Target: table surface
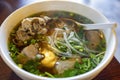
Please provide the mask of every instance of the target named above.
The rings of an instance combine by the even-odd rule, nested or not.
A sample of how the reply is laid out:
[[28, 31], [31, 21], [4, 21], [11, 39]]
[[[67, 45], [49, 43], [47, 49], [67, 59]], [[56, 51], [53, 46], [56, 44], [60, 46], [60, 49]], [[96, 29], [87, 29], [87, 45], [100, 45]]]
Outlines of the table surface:
[[[120, 23], [120, 11], [119, 13], [120, 7], [120, 0], [109, 0], [111, 1], [107, 0], [78, 0], [82, 3], [86, 4], [92, 7], [96, 8], [106, 16], [110, 21], [114, 21], [118, 23], [118, 27]], [[19, 8], [24, 5], [28, 4], [35, 1], [36, 0], [0, 0], [0, 24], [2, 23], [7, 16], [15, 10]], [[120, 80], [120, 63], [116, 60], [115, 56], [110, 63], [98, 76], [93, 79], [94, 80]], [[0, 56], [0, 80], [23, 80], [21, 79], [6, 65], [1, 58]], [[119, 33], [120, 35], [120, 32], [117, 30], [120, 30], [119, 28], [116, 30], [118, 35]], [[119, 44], [118, 42], [118, 49], [120, 45]], [[119, 35], [118, 38], [119, 40]], [[119, 52], [118, 50], [117, 52]]]

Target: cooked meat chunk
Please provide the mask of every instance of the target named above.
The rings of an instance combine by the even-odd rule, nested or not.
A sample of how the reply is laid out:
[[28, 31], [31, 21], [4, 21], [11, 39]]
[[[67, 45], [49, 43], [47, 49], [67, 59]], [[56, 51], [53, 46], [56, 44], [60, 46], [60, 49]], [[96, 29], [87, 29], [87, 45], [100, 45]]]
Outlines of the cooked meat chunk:
[[16, 39], [21, 41], [25, 41], [30, 39], [36, 34], [46, 34], [48, 30], [47, 29], [46, 27], [45, 29], [46, 23], [51, 19], [49, 17], [45, 16], [43, 18], [37, 17], [31, 18], [27, 18], [22, 21], [22, 23], [21, 27], [19, 27], [18, 31], [16, 33], [17, 36]]
[[56, 62], [55, 68], [57, 73], [60, 74], [64, 72], [66, 70], [74, 68], [75, 63], [76, 61], [81, 62], [81, 60], [80, 56], [75, 56], [77, 55], [73, 56], [73, 58], [72, 59], [64, 60], [60, 60]]
[[56, 64], [55, 68], [58, 74], [60, 74], [64, 72], [66, 70], [74, 68], [74, 65], [76, 61], [74, 60], [67, 60], [63, 61], [58, 61]]
[[32, 37], [33, 36], [29, 36], [25, 31], [21, 30], [20, 30], [18, 31], [17, 32], [17, 37], [16, 35], [17, 40], [21, 41], [25, 41], [31, 39]]
[[76, 26], [74, 23], [72, 23], [65, 21], [61, 19], [51, 19], [48, 23], [47, 25], [48, 33], [46, 34], [51, 35], [58, 29], [60, 30], [58, 31], [62, 30], [66, 32], [68, 34], [72, 31], [74, 31]]
[[99, 45], [100, 41], [101, 40], [99, 31], [86, 31], [86, 38], [89, 42], [88, 47], [91, 49], [97, 49], [95, 48]]
[[28, 46], [23, 49], [21, 53], [26, 55], [28, 58], [33, 59], [34, 59], [39, 52], [38, 50], [38, 46], [36, 45], [32, 45], [32, 44]]

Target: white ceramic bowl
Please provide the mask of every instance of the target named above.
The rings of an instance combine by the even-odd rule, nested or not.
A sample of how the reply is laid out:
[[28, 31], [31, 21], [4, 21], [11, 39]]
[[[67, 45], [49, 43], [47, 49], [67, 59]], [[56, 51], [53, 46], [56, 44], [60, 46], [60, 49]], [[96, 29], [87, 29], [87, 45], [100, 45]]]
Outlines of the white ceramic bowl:
[[97, 75], [106, 67], [113, 57], [116, 47], [116, 35], [114, 30], [112, 29], [103, 30], [103, 32], [104, 32], [107, 44], [107, 49], [104, 58], [98, 66], [94, 69], [84, 74], [72, 77], [66, 78], [54, 78], [41, 77], [30, 73], [23, 70], [19, 68], [18, 67], [13, 61], [9, 55], [8, 46], [7, 47], [8, 37], [10, 33], [10, 32], [15, 26], [17, 24], [23, 19], [26, 17], [31, 15], [42, 11], [55, 10], [63, 10], [77, 13], [82, 15], [85, 16], [90, 19], [96, 23], [107, 23], [109, 22], [102, 14], [95, 10], [91, 8], [86, 6], [79, 3], [67, 1], [40, 1], [42, 2], [38, 2], [31, 4], [30, 4], [17, 10], [14, 12], [2, 23], [0, 31], [0, 40], [1, 56], [2, 58], [9, 67], [20, 77], [25, 80], [79, 80], [88, 80], [92, 79]]

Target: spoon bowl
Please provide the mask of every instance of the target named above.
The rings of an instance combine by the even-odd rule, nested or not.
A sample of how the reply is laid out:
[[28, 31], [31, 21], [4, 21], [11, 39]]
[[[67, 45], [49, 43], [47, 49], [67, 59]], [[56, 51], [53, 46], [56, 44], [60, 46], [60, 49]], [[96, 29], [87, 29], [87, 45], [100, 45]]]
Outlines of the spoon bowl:
[[83, 29], [86, 30], [91, 30], [102, 29], [115, 28], [117, 27], [117, 23], [116, 22], [104, 23], [100, 23], [88, 24], [84, 24], [72, 19], [68, 18], [61, 18], [61, 20], [72, 22], [76, 24], [78, 26], [83, 26]]

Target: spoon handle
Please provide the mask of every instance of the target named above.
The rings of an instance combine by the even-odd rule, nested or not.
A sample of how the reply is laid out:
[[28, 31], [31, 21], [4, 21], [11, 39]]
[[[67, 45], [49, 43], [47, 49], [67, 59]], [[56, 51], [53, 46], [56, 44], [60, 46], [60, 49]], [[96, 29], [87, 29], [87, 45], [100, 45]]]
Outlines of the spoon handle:
[[118, 27], [117, 26], [117, 23], [113, 22], [109, 23], [103, 23], [91, 24], [79, 24], [85, 27], [83, 28], [86, 30], [88, 30], [101, 29], [114, 28]]

